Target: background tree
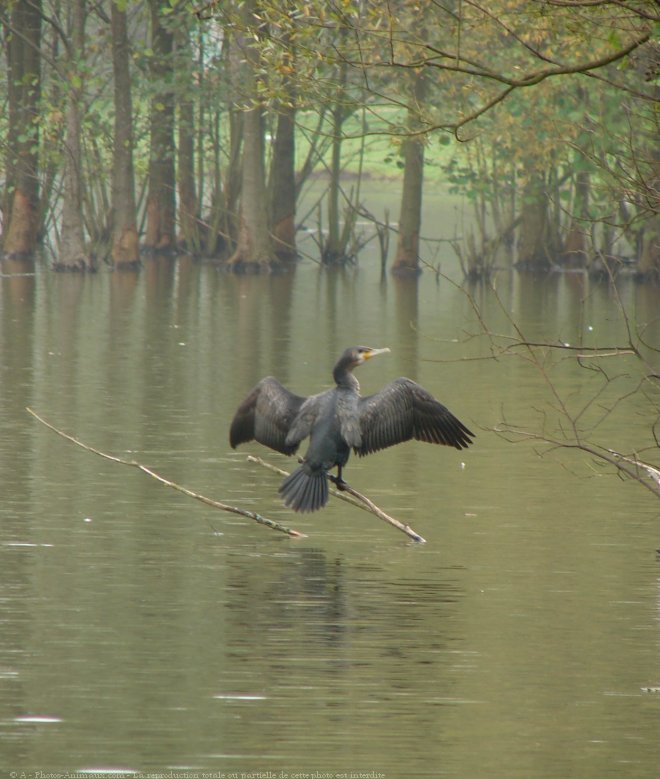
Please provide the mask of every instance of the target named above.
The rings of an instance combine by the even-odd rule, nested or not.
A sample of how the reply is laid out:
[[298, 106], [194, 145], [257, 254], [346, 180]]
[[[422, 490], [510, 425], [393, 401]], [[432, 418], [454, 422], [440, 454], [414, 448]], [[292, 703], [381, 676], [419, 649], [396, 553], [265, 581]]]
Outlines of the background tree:
[[66, 127], [63, 155], [63, 184], [62, 215], [58, 246], [58, 256], [53, 265], [54, 269], [81, 271], [93, 269], [92, 261], [85, 247], [83, 216], [82, 171], [82, 151], [81, 136], [82, 132], [81, 107], [84, 97], [85, 18], [86, 14], [85, 0], [73, 0], [71, 5], [70, 26], [70, 44], [66, 57], [67, 76]]
[[3, 15], [7, 65], [8, 115], [5, 187], [3, 210], [5, 227], [2, 246], [4, 256], [11, 258], [32, 258], [39, 242], [41, 223], [39, 204], [39, 152], [40, 132], [39, 111], [41, 91], [41, 0], [11, 4], [9, 16]]
[[287, 31], [283, 35], [284, 52], [281, 66], [282, 94], [275, 102], [276, 110], [274, 121], [275, 131], [272, 145], [270, 169], [268, 186], [270, 231], [274, 242], [275, 251], [280, 259], [285, 261], [296, 259], [296, 225], [295, 220], [297, 191], [296, 187], [295, 120], [296, 115], [295, 94], [295, 53], [291, 44], [291, 34]]
[[410, 96], [411, 103], [408, 105], [406, 126], [411, 134], [403, 140], [402, 149], [404, 168], [399, 219], [399, 229], [396, 253], [391, 269], [395, 275], [415, 275], [419, 274], [420, 235], [422, 216], [422, 207], [425, 139], [420, 130], [419, 118], [425, 98], [426, 77], [424, 73], [412, 71], [409, 78], [411, 83]]
[[128, 40], [126, 12], [113, 2], [111, 9], [112, 43], [112, 56], [114, 83], [114, 106], [115, 110], [112, 169], [112, 236], [111, 259], [117, 269], [135, 269], [140, 263], [133, 161], [133, 135], [132, 92], [129, 67], [130, 49]]
[[176, 191], [174, 130], [175, 110], [174, 87], [174, 36], [170, 26], [177, 21], [178, 14], [165, 13], [162, 0], [149, 0], [151, 31], [151, 49], [149, 61], [150, 85], [153, 92], [150, 102], [150, 129], [148, 187], [146, 210], [147, 222], [143, 246], [151, 252], [172, 252], [175, 247], [175, 195]]
[[[295, 224], [292, 162], [298, 149], [296, 193], [315, 165], [328, 173], [328, 195], [322, 210], [328, 231], [319, 242], [322, 260], [340, 263], [356, 255], [356, 214], [362, 207], [359, 182], [371, 136], [392, 136], [405, 157], [399, 262], [404, 255], [404, 236], [424, 230], [414, 220], [422, 178], [411, 188], [421, 149], [410, 146], [410, 74], [423, 75], [427, 97], [415, 106], [416, 133], [422, 131], [427, 164], [442, 160], [450, 185], [474, 206], [472, 223], [455, 246], [472, 277], [517, 260], [534, 269], [569, 263], [598, 274], [634, 264], [643, 279], [656, 275], [658, 260], [657, 63], [656, 8], [639, 0], [621, 3], [592, 0], [496, 0], [487, 6], [473, 2], [364, 4], [259, 0], [251, 5], [212, 2], [202, 5], [137, 0], [117, 5], [131, 17], [125, 40], [138, 66], [116, 75], [122, 84], [116, 107], [108, 100], [109, 62], [103, 56], [107, 19], [102, 5], [89, 6], [84, 83], [74, 76], [81, 116], [80, 139], [84, 240], [97, 255], [110, 240], [111, 180], [115, 189], [114, 216], [132, 225], [109, 253], [137, 262], [134, 236], [145, 225], [145, 245], [152, 249], [174, 247], [174, 208], [178, 207], [180, 236], [192, 251], [227, 257], [240, 245], [229, 268], [270, 267], [279, 260], [276, 250], [291, 244]], [[0, 7], [7, 67], [0, 74], [9, 110], [0, 119], [0, 132], [5, 139], [4, 249], [23, 235], [34, 246], [70, 232], [72, 178], [63, 153], [66, 122], [77, 117], [58, 67], [65, 59], [72, 4], [43, 0]], [[22, 45], [49, 63], [42, 74], [21, 62]], [[40, 9], [45, 34], [30, 45], [24, 11], [38, 22]], [[267, 216], [266, 229], [250, 227], [250, 204]], [[178, 123], [178, 172], [174, 182], [174, 104]], [[268, 182], [252, 197], [243, 188], [262, 180], [268, 167]], [[146, 20], [152, 15], [153, 47], [145, 44]], [[345, 170], [350, 162], [356, 184], [347, 192]], [[249, 77], [241, 83], [235, 65], [243, 57], [240, 67]], [[132, 174], [126, 165], [131, 151], [136, 164]], [[22, 219], [13, 220], [14, 200]], [[239, 197], [244, 215], [239, 231]]]
[[269, 229], [264, 153], [264, 121], [263, 106], [259, 91], [260, 71], [263, 66], [260, 60], [260, 48], [252, 42], [258, 41], [263, 24], [257, 12], [257, 2], [248, 2], [242, 10], [241, 18], [245, 32], [251, 32], [251, 36], [244, 34], [236, 41], [243, 56], [240, 84], [245, 107], [242, 112], [243, 124], [243, 147], [239, 225], [236, 248], [227, 264], [234, 269], [266, 271], [272, 269], [278, 262]]
[[279, 258], [286, 261], [296, 259], [296, 224], [295, 220], [296, 206], [295, 143], [295, 107], [291, 105], [281, 105], [276, 116], [275, 136], [272, 148], [268, 193], [269, 197], [269, 214], [270, 230], [274, 243], [275, 250]]
[[190, 20], [180, 13], [174, 32], [174, 44], [176, 59], [174, 74], [177, 80], [175, 94], [178, 132], [176, 174], [177, 178], [179, 242], [186, 251], [197, 255], [201, 249], [200, 217], [195, 174], [195, 149], [196, 127], [194, 69], [190, 36]]

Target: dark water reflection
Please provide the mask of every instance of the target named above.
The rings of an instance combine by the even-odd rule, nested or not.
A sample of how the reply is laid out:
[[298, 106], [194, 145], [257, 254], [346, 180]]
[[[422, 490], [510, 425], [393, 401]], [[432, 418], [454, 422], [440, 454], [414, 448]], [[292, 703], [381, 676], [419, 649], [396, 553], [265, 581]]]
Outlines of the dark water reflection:
[[[656, 504], [642, 489], [609, 476], [581, 454], [557, 453], [539, 459], [530, 445], [507, 443], [489, 430], [505, 416], [522, 425], [551, 419], [553, 400], [537, 372], [520, 359], [474, 360], [492, 349], [480, 332], [474, 302], [493, 331], [510, 334], [510, 312], [531, 339], [625, 346], [626, 328], [612, 290], [572, 276], [538, 281], [517, 276], [498, 279], [498, 294], [474, 288], [471, 298], [447, 282], [425, 277], [419, 286], [380, 280], [378, 270], [325, 274], [304, 265], [294, 277], [234, 278], [183, 262], [148, 264], [140, 276], [116, 274], [87, 279], [43, 274], [0, 279], [0, 484], [0, 599], [0, 755], [7, 771], [162, 770], [237, 772], [379, 772], [388, 777], [657, 777], [660, 697], [641, 689], [660, 685], [660, 587]], [[235, 406], [253, 383], [270, 372], [302, 394], [329, 384], [331, 363], [346, 344], [390, 345], [393, 354], [362, 369], [359, 378], [366, 393], [397, 375], [408, 375], [429, 387], [479, 434], [474, 449], [460, 453], [411, 444], [348, 463], [350, 481], [429, 540], [417, 547], [375, 519], [335, 501], [320, 515], [293, 517], [276, 499], [277, 477], [245, 461], [245, 453], [228, 450], [226, 425]], [[190, 488], [296, 526], [310, 537], [295, 542], [240, 518], [211, 511], [132, 470], [79, 450], [39, 425], [24, 410], [28, 405], [90, 444], [121, 456], [138, 459]], [[647, 408], [637, 395], [593, 433], [623, 449], [649, 436]], [[621, 299], [650, 342], [660, 343], [657, 290], [623, 285]], [[550, 358], [547, 366], [568, 403], [580, 404], [594, 392], [591, 375], [568, 360]], [[613, 367], [619, 393], [636, 383], [637, 362], [625, 356]]]

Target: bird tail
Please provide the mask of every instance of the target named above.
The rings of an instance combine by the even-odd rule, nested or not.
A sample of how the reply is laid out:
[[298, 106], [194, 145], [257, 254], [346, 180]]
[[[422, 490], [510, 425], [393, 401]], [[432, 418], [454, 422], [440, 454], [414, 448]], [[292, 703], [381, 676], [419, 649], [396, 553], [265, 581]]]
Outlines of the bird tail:
[[311, 470], [308, 464], [304, 463], [284, 480], [279, 489], [279, 493], [283, 498], [284, 504], [297, 512], [312, 512], [321, 509], [328, 501], [328, 490], [327, 475], [324, 470]]

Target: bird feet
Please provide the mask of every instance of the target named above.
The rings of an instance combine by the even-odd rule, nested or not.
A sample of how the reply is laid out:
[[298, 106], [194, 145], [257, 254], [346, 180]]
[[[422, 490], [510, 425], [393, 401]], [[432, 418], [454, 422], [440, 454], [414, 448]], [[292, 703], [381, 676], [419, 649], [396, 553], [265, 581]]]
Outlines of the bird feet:
[[338, 490], [343, 491], [348, 490], [349, 486], [345, 480], [339, 476], [331, 475], [329, 473], [328, 477], [332, 483], [336, 486]]

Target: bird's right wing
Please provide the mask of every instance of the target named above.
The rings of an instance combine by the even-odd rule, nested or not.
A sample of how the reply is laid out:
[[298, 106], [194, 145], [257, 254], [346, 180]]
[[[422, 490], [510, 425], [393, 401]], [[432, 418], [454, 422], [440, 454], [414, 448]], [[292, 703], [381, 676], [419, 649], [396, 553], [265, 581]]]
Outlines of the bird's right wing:
[[358, 409], [362, 438], [362, 446], [354, 447], [357, 454], [362, 456], [414, 438], [425, 442], [450, 446], [461, 449], [471, 445], [474, 434], [443, 405], [421, 386], [412, 380], [402, 377], [393, 381], [375, 394], [360, 399]]
[[254, 440], [276, 451], [289, 455], [297, 450], [299, 442], [286, 444], [287, 435], [299, 410], [306, 399], [291, 392], [273, 377], [265, 377], [254, 387], [239, 407], [231, 423], [229, 440], [232, 448], [236, 448], [239, 444]]

